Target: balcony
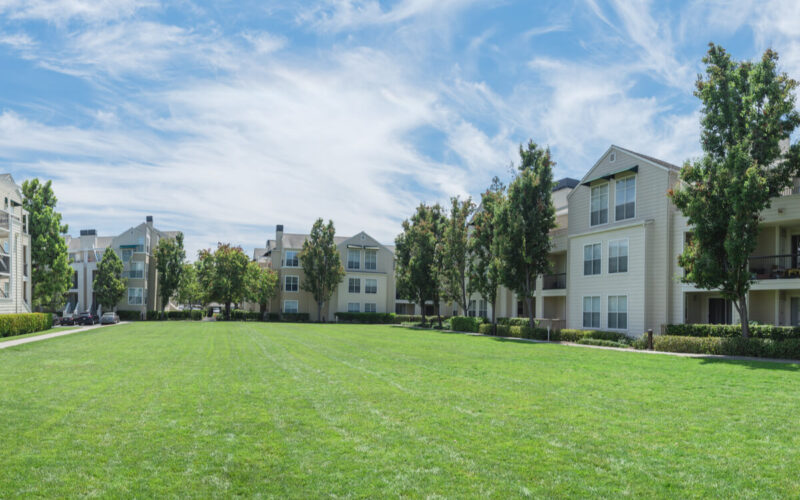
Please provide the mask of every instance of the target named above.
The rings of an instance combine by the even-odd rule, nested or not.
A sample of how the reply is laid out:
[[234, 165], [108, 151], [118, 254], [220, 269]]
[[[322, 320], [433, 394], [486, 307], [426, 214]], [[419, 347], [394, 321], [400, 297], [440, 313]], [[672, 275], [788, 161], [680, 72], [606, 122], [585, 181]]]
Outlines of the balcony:
[[566, 273], [556, 273], [556, 274], [543, 275], [543, 290], [559, 290], [566, 289]]
[[10, 260], [11, 260], [9, 255], [4, 255], [0, 254], [0, 275], [10, 275], [11, 269], [10, 264]]
[[130, 270], [123, 273], [123, 277], [131, 279], [143, 279], [144, 277], [144, 271], [142, 270]]
[[796, 254], [785, 254], [783, 255], [778, 255], [751, 257], [749, 260], [749, 268], [753, 279], [758, 280], [785, 279], [800, 278], [800, 257]]

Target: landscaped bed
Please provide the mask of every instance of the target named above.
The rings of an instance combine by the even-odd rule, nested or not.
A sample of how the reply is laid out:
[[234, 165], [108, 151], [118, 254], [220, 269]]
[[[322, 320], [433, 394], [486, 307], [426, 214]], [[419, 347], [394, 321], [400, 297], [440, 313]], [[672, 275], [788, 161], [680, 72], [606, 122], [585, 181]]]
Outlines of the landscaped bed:
[[522, 496], [619, 497], [796, 497], [800, 492], [800, 429], [797, 418], [800, 366], [684, 358], [526, 342], [378, 325], [336, 325], [216, 322], [151, 322], [93, 330], [0, 351], [0, 430], [0, 496], [209, 497], [254, 496], [307, 498], [337, 496], [368, 497], [518, 497]]

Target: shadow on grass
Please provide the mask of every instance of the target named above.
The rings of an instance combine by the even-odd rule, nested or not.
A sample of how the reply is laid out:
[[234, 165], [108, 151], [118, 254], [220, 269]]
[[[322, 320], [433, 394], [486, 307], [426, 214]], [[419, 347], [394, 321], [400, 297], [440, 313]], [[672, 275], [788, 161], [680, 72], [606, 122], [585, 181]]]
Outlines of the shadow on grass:
[[709, 357], [698, 357], [702, 364], [730, 364], [743, 366], [752, 370], [760, 370], [764, 369], [771, 370], [778, 370], [796, 372], [800, 372], [800, 361], [792, 360], [784, 360], [764, 358], [731, 359], [727, 358]]

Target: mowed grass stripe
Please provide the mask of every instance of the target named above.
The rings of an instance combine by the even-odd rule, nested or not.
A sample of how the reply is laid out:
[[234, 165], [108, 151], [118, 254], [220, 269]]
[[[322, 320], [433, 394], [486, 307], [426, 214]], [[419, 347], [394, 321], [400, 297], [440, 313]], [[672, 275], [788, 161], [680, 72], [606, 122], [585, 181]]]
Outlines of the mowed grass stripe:
[[800, 441], [796, 416], [800, 374], [796, 367], [763, 363], [728, 363], [524, 343], [379, 326], [175, 322], [135, 324], [48, 340], [0, 351], [0, 455], [5, 471], [0, 476], [0, 496], [253, 496], [305, 498], [323, 496], [375, 497], [564, 496], [797, 496]]

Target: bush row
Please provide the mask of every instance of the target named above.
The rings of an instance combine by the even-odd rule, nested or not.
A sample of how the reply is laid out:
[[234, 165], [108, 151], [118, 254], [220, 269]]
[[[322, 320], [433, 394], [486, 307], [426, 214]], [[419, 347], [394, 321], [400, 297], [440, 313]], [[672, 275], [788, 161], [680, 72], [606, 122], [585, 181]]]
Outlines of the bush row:
[[[583, 330], [563, 329], [559, 331], [550, 331], [549, 340], [554, 341], [577, 342], [586, 339], [604, 341], [622, 345], [628, 343], [631, 339], [620, 332], [593, 330]], [[546, 328], [537, 327], [533, 328], [528, 327], [527, 320], [524, 325], [518, 325], [498, 324], [496, 335], [539, 340], [548, 340], [548, 332]], [[461, 319], [472, 320], [477, 318], [457, 318], [452, 318], [452, 329], [458, 331], [476, 331], [483, 334], [492, 334], [492, 324], [479, 322], [477, 326]], [[475, 330], [465, 329], [474, 327]], [[457, 323], [460, 328], [456, 328]]]
[[[548, 340], [548, 334], [547, 329], [543, 328], [531, 328], [527, 325], [523, 326], [515, 326], [503, 325], [497, 324], [496, 336], [519, 338], [537, 340]], [[492, 334], [492, 327], [491, 323], [482, 323], [479, 327], [479, 333], [490, 335]], [[557, 332], [551, 332], [550, 340], [558, 340], [557, 336]]]
[[610, 347], [629, 348], [629, 345], [619, 342], [609, 340], [590, 338], [582, 338], [577, 341], [578, 345], [579, 344]]
[[[674, 336], [709, 337], [741, 337], [742, 333], [741, 325], [688, 324], [675, 324], [665, 326], [665, 335]], [[770, 339], [778, 341], [789, 339], [796, 339], [800, 338], [800, 327], [765, 325], [750, 325], [750, 336], [756, 338]]]
[[[159, 311], [151, 310], [146, 312], [145, 320], [150, 321], [181, 320], [186, 320], [201, 321], [204, 315], [204, 311], [198, 310], [190, 310], [168, 311], [163, 312]], [[120, 319], [124, 319], [119, 311]], [[134, 314], [139, 315], [139, 312]]]
[[351, 312], [336, 312], [335, 315], [338, 322], [375, 324], [393, 324], [397, 322], [397, 315], [393, 313]]
[[739, 337], [700, 337], [665, 335], [654, 336], [654, 350], [658, 351], [703, 354], [793, 359], [800, 359], [800, 339], [793, 338], [780, 341], [762, 338], [752, 338], [746, 339]]
[[0, 315], [0, 338], [37, 332], [50, 329], [53, 325], [53, 318], [51, 313], [19, 313], [17, 314], [6, 314]]
[[451, 329], [455, 331], [478, 333], [481, 325], [484, 323], [483, 318], [477, 317], [454, 316], [450, 319]]

